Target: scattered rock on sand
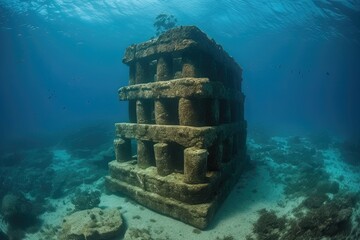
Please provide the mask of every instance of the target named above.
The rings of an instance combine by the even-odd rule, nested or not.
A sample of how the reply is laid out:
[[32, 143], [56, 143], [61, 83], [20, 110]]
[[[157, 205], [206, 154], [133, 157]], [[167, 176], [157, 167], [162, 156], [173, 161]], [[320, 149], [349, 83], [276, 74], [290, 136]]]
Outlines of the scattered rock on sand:
[[145, 229], [129, 228], [126, 232], [124, 238], [124, 240], [153, 240], [153, 239], [150, 234], [149, 230]]

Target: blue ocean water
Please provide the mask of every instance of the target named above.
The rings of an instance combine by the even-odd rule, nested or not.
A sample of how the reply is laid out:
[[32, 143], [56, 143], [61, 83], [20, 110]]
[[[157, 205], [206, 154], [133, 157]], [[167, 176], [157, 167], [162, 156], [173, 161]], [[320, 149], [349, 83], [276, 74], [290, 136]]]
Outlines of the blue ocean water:
[[235, 58], [244, 70], [244, 86], [246, 97], [246, 117], [252, 125], [261, 124], [280, 128], [286, 126], [305, 130], [318, 129], [347, 133], [359, 132], [359, 95], [360, 63], [359, 30], [360, 26], [358, 1], [323, 1], [187, 1], [180, 3], [173, 1], [78, 1], [1, 1], [1, 123], [2, 137], [17, 137], [29, 134], [49, 133], [76, 124], [99, 120], [118, 121], [126, 116], [124, 108], [117, 100], [116, 92], [119, 87], [127, 84], [128, 70], [121, 62], [125, 48], [130, 44], [144, 41], [155, 36], [154, 19], [160, 13], [173, 14], [178, 20], [178, 25], [196, 25], [223, 46], [226, 51]]
[[[327, 134], [335, 138], [350, 139], [357, 142], [350, 147], [352, 152], [357, 154], [354, 161], [358, 165], [360, 130], [360, 0], [257, 0], [226, 0], [222, 1], [208, 0], [177, 1], [173, 0], [145, 0], [73, 1], [69, 0], [43, 1], [0, 0], [0, 151], [5, 160], [12, 156], [8, 163], [0, 165], [4, 169], [24, 163], [25, 156], [46, 156], [41, 159], [67, 159], [66, 154], [57, 149], [49, 158], [47, 148], [51, 149], [55, 146], [72, 149], [73, 156], [80, 158], [91, 158], [99, 148], [113, 139], [113, 123], [128, 121], [127, 103], [118, 101], [117, 89], [128, 84], [128, 67], [121, 62], [126, 46], [145, 41], [155, 36], [156, 30], [153, 25], [157, 15], [163, 13], [175, 16], [179, 25], [195, 25], [221, 45], [243, 68], [243, 90], [246, 96], [245, 113], [250, 135], [259, 131], [282, 136], [303, 136], [314, 133]], [[91, 179], [83, 180], [90, 182], [107, 173], [106, 164], [99, 162], [111, 159], [111, 153], [107, 153], [94, 160], [103, 171]], [[98, 142], [79, 142], [84, 135], [87, 139], [95, 136]], [[50, 162], [36, 162], [38, 168], [44, 170]], [[31, 151], [44, 150], [33, 155], [21, 152], [22, 148]], [[55, 199], [57, 189], [51, 188], [50, 192]], [[0, 196], [6, 194], [4, 180]], [[71, 194], [62, 189], [59, 197]], [[65, 184], [58, 179], [58, 183], [48, 183], [53, 186]], [[16, 150], [18, 155], [11, 155]]]

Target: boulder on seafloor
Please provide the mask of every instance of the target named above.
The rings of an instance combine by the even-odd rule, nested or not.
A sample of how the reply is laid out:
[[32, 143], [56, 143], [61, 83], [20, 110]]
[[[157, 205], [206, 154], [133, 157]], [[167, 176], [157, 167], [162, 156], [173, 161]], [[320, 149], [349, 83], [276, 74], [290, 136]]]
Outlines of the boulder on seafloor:
[[8, 225], [13, 229], [20, 229], [25, 230], [30, 227], [35, 225], [38, 221], [37, 217], [41, 211], [41, 209], [28, 199], [22, 193], [18, 193], [14, 194], [13, 193], [9, 193], [2, 198], [0, 212], [2, 214], [3, 218]]
[[121, 230], [123, 223], [121, 215], [118, 209], [114, 208], [105, 209], [103, 210], [99, 208], [92, 208], [94, 209], [85, 210], [76, 212], [64, 218], [61, 231], [60, 230], [59, 240], [104, 240], [113, 238], [119, 234]]

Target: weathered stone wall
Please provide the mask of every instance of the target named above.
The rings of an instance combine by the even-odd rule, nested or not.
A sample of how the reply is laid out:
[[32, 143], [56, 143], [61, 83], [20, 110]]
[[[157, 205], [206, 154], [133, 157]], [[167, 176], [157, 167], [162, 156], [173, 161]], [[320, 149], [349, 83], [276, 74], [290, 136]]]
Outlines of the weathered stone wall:
[[[109, 164], [111, 174], [107, 178], [107, 184], [110, 190], [123, 192], [150, 208], [200, 228], [206, 228], [215, 210], [227, 195], [238, 178], [247, 161], [246, 148], [246, 122], [244, 118], [244, 96], [241, 91], [242, 71], [235, 61], [218, 45], [196, 27], [180, 27], [168, 31], [156, 39], [128, 47], [123, 60], [130, 68], [129, 85], [119, 89], [119, 98], [123, 101], [129, 101], [129, 123], [117, 123], [114, 145], [117, 160]], [[136, 140], [136, 151], [130, 142]], [[133, 152], [137, 152], [136, 158], [132, 157]]]

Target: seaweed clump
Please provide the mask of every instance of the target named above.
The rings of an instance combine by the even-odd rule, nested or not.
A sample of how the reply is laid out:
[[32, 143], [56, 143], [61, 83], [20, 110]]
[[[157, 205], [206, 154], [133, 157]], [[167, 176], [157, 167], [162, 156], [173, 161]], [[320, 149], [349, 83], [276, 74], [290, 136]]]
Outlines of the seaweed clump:
[[74, 196], [71, 200], [72, 204], [74, 204], [75, 208], [75, 211], [78, 211], [87, 209], [91, 209], [98, 206], [100, 202], [100, 198], [101, 194], [100, 191], [81, 190], [77, 190]]
[[40, 223], [38, 217], [42, 212], [41, 206], [36, 206], [37, 202], [33, 202], [28, 199], [21, 193], [9, 193], [2, 198], [0, 211], [4, 221], [8, 226], [7, 234], [10, 239], [22, 239], [26, 232], [32, 229], [36, 230]]
[[[253, 232], [255, 235], [257, 240], [273, 240], [277, 239], [282, 240], [301, 240], [305, 239], [310, 240], [331, 239], [335, 240], [346, 239], [351, 240], [359, 239], [353, 236], [358, 236], [357, 226], [353, 225], [352, 220], [353, 210], [357, 205], [359, 198], [359, 194], [349, 193], [344, 194], [338, 194], [331, 200], [327, 197], [323, 195], [313, 196], [306, 199], [303, 202], [294, 212], [295, 217], [292, 218], [278, 217], [274, 211], [269, 211], [264, 209], [259, 211], [260, 217], [254, 225]], [[247, 239], [253, 239], [250, 235]]]
[[160, 14], [155, 18], [154, 26], [156, 29], [156, 35], [158, 36], [168, 30], [175, 27], [177, 22], [177, 20], [173, 15], [163, 14], [164, 13]]
[[275, 240], [279, 239], [281, 235], [280, 236], [281, 232], [285, 229], [286, 220], [284, 217], [280, 217], [280, 218], [276, 215], [274, 211], [269, 211], [265, 209], [263, 209], [259, 211], [260, 215], [259, 219], [257, 221], [254, 225], [254, 229], [253, 230], [257, 235], [257, 239], [260, 240]]
[[289, 221], [289, 229], [284, 236], [284, 239], [292, 239], [296, 240], [305, 239], [320, 239], [324, 237], [329, 237], [332, 239], [344, 239], [349, 236], [352, 226], [351, 218], [353, 210], [359, 198], [356, 194], [349, 193], [336, 196], [335, 198], [324, 203], [319, 208], [308, 209], [304, 216]]

